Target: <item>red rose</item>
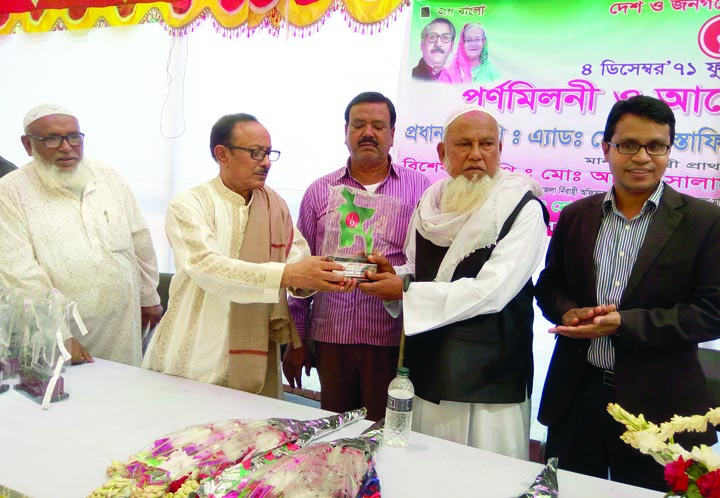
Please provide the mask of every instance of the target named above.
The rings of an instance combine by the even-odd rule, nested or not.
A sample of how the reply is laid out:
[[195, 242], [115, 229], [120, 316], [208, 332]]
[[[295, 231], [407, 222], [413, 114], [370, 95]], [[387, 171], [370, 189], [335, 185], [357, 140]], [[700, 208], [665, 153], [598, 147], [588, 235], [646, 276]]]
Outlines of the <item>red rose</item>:
[[167, 490], [168, 492], [175, 493], [182, 487], [183, 483], [187, 480], [189, 476], [185, 475], [172, 482], [168, 485]]
[[666, 481], [671, 488], [673, 492], [678, 493], [686, 491], [688, 487], [689, 481], [688, 475], [686, 473], [687, 469], [693, 464], [693, 460], [684, 461], [683, 457], [679, 456], [678, 460], [671, 462], [666, 465], [664, 471], [664, 477]]
[[720, 470], [716, 470], [703, 475], [696, 480], [696, 482], [701, 494], [705, 498], [720, 498]]

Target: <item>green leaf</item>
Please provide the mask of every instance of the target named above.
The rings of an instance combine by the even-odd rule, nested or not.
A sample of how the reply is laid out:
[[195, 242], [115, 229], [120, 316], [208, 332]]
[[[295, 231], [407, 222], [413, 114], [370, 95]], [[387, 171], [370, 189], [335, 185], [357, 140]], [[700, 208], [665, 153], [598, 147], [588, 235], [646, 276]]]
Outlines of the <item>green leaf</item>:
[[693, 482], [691, 483], [690, 483], [686, 492], [685, 495], [688, 498], [703, 498], [697, 485]]
[[695, 480], [700, 477], [707, 472], [707, 468], [703, 465], [698, 462], [695, 462], [686, 470], [686, 474]]

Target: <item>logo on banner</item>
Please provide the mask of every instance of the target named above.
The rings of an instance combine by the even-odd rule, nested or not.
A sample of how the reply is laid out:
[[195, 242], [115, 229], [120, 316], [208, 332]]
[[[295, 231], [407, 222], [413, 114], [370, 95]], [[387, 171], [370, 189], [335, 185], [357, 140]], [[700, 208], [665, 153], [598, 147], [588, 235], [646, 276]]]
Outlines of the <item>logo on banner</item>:
[[701, 28], [698, 35], [698, 44], [702, 52], [706, 55], [713, 58], [720, 59], [720, 15], [718, 15], [705, 22]]

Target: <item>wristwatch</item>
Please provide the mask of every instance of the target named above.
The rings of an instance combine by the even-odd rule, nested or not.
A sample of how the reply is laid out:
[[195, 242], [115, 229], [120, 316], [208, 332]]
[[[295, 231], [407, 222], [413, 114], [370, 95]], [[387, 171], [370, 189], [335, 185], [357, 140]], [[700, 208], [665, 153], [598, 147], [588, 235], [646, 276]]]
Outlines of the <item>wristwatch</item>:
[[414, 276], [410, 274], [406, 274], [403, 278], [403, 292], [407, 292], [409, 287], [410, 283], [415, 281], [415, 280]]

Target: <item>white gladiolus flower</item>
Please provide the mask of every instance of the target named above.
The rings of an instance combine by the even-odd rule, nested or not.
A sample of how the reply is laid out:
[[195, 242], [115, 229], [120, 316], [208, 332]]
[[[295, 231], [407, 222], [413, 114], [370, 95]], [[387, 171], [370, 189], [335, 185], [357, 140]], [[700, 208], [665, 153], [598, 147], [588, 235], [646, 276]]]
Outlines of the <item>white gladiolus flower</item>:
[[720, 468], [720, 456], [707, 446], [695, 447], [690, 452], [676, 443], [668, 443], [676, 433], [692, 431], [697, 432], [704, 432], [707, 428], [707, 423], [720, 424], [720, 408], [711, 409], [706, 415], [682, 416], [675, 415], [671, 421], [663, 423], [659, 426], [653, 423], [646, 421], [643, 415], [633, 415], [616, 404], [610, 404], [607, 411], [619, 422], [624, 424], [628, 430], [620, 437], [623, 441], [645, 454], [651, 455], [658, 463], [667, 464], [681, 456], [686, 460], [691, 459], [704, 465], [711, 471]]
[[670, 423], [676, 433], [681, 432], [693, 431], [696, 432], [704, 432], [707, 428], [707, 418], [703, 415], [695, 415], [688, 417], [674, 415]]
[[720, 424], [720, 407], [712, 409], [707, 413], [707, 418], [710, 424], [716, 425]]
[[701, 445], [700, 447], [694, 447], [690, 453], [690, 457], [697, 462], [703, 463], [708, 468], [709, 472], [720, 468], [720, 456], [711, 448], [705, 445]]

